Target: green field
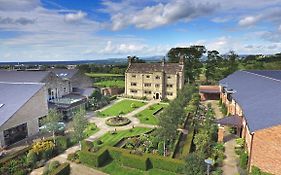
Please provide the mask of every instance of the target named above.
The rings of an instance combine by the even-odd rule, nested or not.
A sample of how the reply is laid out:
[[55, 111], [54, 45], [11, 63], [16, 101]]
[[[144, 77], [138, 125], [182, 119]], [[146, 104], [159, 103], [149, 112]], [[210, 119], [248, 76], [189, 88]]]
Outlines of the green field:
[[137, 127], [129, 130], [119, 131], [118, 130], [115, 134], [109, 133], [107, 133], [101, 137], [100, 138], [99, 140], [101, 140], [103, 144], [101, 145], [104, 146], [113, 146], [118, 143], [121, 139], [128, 137], [136, 136], [141, 134], [146, 133], [152, 130], [151, 128], [143, 128]]
[[123, 80], [105, 80], [107, 81], [102, 81], [94, 83], [95, 86], [102, 87], [114, 87], [121, 88], [125, 88], [125, 81]]
[[117, 161], [112, 161], [112, 162], [101, 168], [99, 169], [102, 171], [111, 175], [177, 175], [174, 173], [158, 169], [152, 168], [154, 169], [150, 169], [147, 171], [143, 171], [136, 169], [123, 166], [119, 166], [121, 165], [116, 162]]
[[113, 77], [124, 77], [124, 75], [122, 74], [116, 74], [102, 73], [86, 73], [86, 75], [92, 78], [98, 78]]
[[[108, 108], [103, 111], [102, 111], [98, 114], [100, 117], [115, 116], [119, 115], [120, 113], [125, 114], [126, 114], [146, 104], [147, 103], [139, 101], [133, 100], [129, 100], [125, 99], [121, 101]], [[133, 108], [132, 104], [136, 105], [135, 106], [135, 108]]]
[[160, 104], [155, 104], [151, 106], [137, 114], [136, 115], [135, 117], [139, 118], [140, 122], [145, 124], [149, 124], [156, 125], [159, 123], [159, 119], [152, 114], [154, 113], [160, 109], [167, 106], [167, 104], [162, 104], [158, 103]]

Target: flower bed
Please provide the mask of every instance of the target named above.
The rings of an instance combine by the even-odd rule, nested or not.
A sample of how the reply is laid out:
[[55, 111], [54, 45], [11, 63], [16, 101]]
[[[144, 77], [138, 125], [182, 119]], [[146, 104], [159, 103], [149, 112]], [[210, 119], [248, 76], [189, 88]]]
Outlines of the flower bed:
[[110, 126], [122, 126], [127, 125], [131, 122], [128, 118], [124, 117], [116, 116], [117, 117], [113, 117], [106, 120], [106, 124]]

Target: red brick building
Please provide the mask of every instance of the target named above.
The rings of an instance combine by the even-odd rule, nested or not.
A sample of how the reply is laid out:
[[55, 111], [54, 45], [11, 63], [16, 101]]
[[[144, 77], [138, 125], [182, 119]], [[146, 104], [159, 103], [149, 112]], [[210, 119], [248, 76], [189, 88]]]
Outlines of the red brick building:
[[222, 101], [226, 106], [228, 110], [228, 114], [233, 117], [239, 118], [241, 119], [241, 123], [239, 135], [244, 139], [245, 137], [246, 147], [249, 157], [248, 166], [250, 171], [252, 166], [257, 166], [263, 171], [275, 174], [281, 174], [281, 71], [237, 71], [220, 81], [220, 97]]

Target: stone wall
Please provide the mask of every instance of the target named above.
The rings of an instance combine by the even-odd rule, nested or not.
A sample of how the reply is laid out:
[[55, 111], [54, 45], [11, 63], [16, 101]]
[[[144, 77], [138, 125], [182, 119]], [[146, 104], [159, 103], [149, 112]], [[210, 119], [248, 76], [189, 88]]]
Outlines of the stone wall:
[[139, 73], [126, 73], [125, 78], [125, 95], [127, 96], [131, 96], [140, 98], [145, 96], [149, 99], [153, 99], [158, 94], [160, 99], [169, 98], [167, 99], [172, 99], [176, 98], [178, 90], [182, 88], [183, 84], [181, 79], [180, 79], [179, 75], [171, 74], [166, 74], [162, 72], [156, 72], [152, 73], [149, 73], [145, 74]]
[[16, 112], [9, 120], [0, 127], [0, 146], [4, 146], [4, 140], [3, 131], [8, 129], [19, 125], [25, 123], [27, 123], [28, 131], [28, 136], [31, 136], [39, 132], [38, 118], [45, 116], [48, 114], [48, 109], [47, 100], [45, 95], [46, 91], [45, 87], [41, 89], [33, 96], [33, 97]]

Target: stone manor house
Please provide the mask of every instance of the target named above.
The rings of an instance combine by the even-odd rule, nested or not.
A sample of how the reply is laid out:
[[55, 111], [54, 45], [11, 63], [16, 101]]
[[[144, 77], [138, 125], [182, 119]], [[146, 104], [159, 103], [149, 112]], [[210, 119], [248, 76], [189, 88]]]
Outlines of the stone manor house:
[[132, 58], [128, 57], [128, 67], [125, 73], [125, 95], [130, 97], [141, 98], [145, 97], [148, 99], [164, 99], [166, 98], [170, 100], [176, 98], [178, 91], [183, 88], [184, 82], [184, 60], [182, 57], [178, 63], [166, 63], [164, 59], [161, 63], [134, 63]]

